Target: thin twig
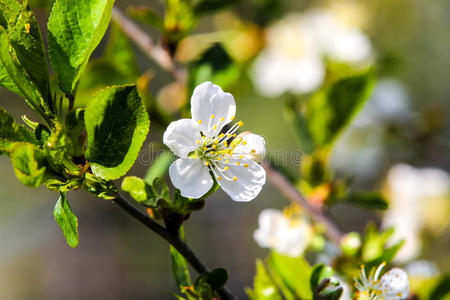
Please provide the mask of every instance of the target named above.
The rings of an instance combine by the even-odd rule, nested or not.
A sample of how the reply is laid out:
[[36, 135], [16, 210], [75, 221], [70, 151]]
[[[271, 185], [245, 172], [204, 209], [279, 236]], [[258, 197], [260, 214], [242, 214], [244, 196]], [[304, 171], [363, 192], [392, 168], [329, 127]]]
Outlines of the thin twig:
[[163, 69], [173, 76], [177, 80], [184, 80], [184, 72], [176, 68], [176, 65], [173, 59], [169, 54], [167, 50], [160, 45], [155, 43], [149, 35], [138, 27], [138, 26], [123, 13], [118, 9], [114, 7], [112, 10], [112, 18], [117, 22], [118, 22], [125, 33], [144, 53], [154, 61]]
[[[187, 245], [187, 244], [180, 239], [178, 235], [172, 235], [162, 226], [147, 216], [139, 210], [122, 196], [118, 195], [113, 201], [133, 217], [148, 228], [157, 234], [166, 241], [174, 247], [199, 274], [206, 272], [210, 272], [209, 268], [203, 263]], [[223, 287], [217, 291], [220, 296], [223, 300], [233, 299], [237, 299], [227, 287]]]
[[267, 163], [263, 162], [262, 165], [266, 171], [267, 177], [270, 182], [284, 197], [293, 202], [297, 203], [302, 206], [311, 217], [316, 221], [325, 225], [327, 229], [326, 233], [331, 240], [338, 244], [339, 244], [344, 234], [334, 220], [329, 217], [325, 214], [323, 210], [313, 207], [305, 198], [296, 187], [291, 184], [281, 173], [273, 168]]

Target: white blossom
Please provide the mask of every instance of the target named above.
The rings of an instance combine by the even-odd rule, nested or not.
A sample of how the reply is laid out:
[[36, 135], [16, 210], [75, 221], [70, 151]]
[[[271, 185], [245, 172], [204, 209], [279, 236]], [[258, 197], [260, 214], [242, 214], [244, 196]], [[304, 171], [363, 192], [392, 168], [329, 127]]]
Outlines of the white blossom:
[[302, 215], [294, 208], [290, 207], [283, 212], [276, 209], [265, 209], [260, 213], [258, 221], [259, 227], [254, 233], [253, 237], [260, 247], [266, 248], [270, 248], [282, 254], [294, 257], [301, 255], [308, 245], [312, 234], [312, 230], [309, 223], [306, 218]]
[[372, 53], [372, 47], [369, 39], [357, 26], [341, 21], [346, 18], [339, 17], [338, 12], [332, 9], [323, 8], [312, 10], [302, 14], [292, 14], [268, 28], [266, 34], [266, 47], [255, 60], [251, 72], [256, 89], [262, 94], [268, 97], [278, 96], [285, 92], [291, 92], [295, 94], [306, 93], [313, 91], [320, 87], [324, 80], [326, 71], [324, 58], [326, 57], [334, 61], [352, 64], [360, 64], [370, 61]]
[[387, 272], [379, 279], [382, 270], [386, 263], [382, 263], [376, 270], [371, 270], [368, 277], [363, 266], [361, 267], [361, 271], [358, 277], [354, 279], [355, 281], [355, 286], [358, 291], [357, 294], [360, 298], [365, 298], [373, 300], [394, 300], [407, 299], [409, 292], [409, 282], [407, 274], [402, 269], [394, 268]]
[[431, 230], [441, 230], [448, 225], [448, 219], [446, 215], [449, 208], [449, 197], [450, 179], [447, 173], [441, 170], [433, 168], [429, 168], [417, 169], [405, 164], [398, 164], [391, 168], [387, 176], [387, 196], [390, 201], [390, 206], [383, 219], [383, 227], [394, 227], [395, 231], [392, 243], [404, 239], [405, 243], [396, 256], [396, 260], [402, 262], [410, 260], [418, 256], [421, 248], [420, 232], [426, 227]]
[[258, 195], [266, 180], [265, 170], [256, 162], [261, 160], [265, 153], [265, 140], [260, 136], [247, 132], [237, 135], [236, 131], [244, 124], [240, 120], [222, 134], [222, 129], [234, 119], [236, 111], [235, 100], [231, 94], [223, 92], [220, 87], [209, 82], [205, 82], [196, 87], [191, 98], [191, 111], [192, 119], [181, 119], [170, 124], [164, 133], [163, 141], [179, 158], [169, 166], [169, 175], [174, 186], [180, 190], [182, 197], [200, 198], [212, 188], [215, 179], [222, 189], [235, 201], [250, 201]]

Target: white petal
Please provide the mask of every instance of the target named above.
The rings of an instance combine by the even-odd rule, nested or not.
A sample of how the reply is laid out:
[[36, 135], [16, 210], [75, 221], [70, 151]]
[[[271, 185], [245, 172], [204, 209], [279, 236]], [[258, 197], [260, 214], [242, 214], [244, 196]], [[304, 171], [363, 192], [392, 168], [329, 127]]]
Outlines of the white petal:
[[237, 156], [242, 155], [246, 156], [246, 157], [254, 160], [257, 162], [261, 162], [264, 157], [266, 153], [266, 146], [265, 148], [266, 143], [265, 139], [261, 136], [254, 134], [250, 132], [243, 132], [236, 137], [235, 139], [242, 138], [242, 142], [240, 142], [238, 146], [237, 145], [232, 154]]
[[383, 296], [385, 300], [393, 300], [404, 299], [408, 297], [409, 291], [409, 283], [407, 275], [404, 271], [398, 268], [393, 268], [382, 276], [379, 285], [377, 289], [382, 292], [382, 296]]
[[[195, 121], [200, 122], [200, 128], [203, 133], [208, 136], [217, 135], [225, 125], [229, 123], [236, 114], [236, 106], [234, 98], [230, 93], [226, 93], [218, 86], [208, 81], [197, 86], [194, 91], [191, 100], [191, 113], [192, 117]], [[213, 119], [210, 118], [214, 115]]]
[[260, 247], [268, 248], [274, 247], [276, 239], [276, 234], [278, 226], [280, 222], [284, 216], [283, 216], [282, 212], [276, 209], [264, 209], [259, 215], [258, 219], [259, 227], [253, 234], [254, 239]]
[[201, 139], [200, 130], [198, 126], [197, 122], [191, 119], [180, 119], [169, 124], [169, 125], [164, 133], [163, 139], [163, 143], [167, 146], [179, 157], [186, 158], [190, 152], [195, 150], [198, 146], [196, 143], [196, 141]]
[[297, 61], [293, 63], [292, 69], [290, 73], [291, 77], [289, 81], [290, 83], [290, 90], [294, 93], [305, 93], [313, 91], [321, 86], [325, 77], [325, 67], [321, 59], [318, 55], [314, 54], [309, 56], [306, 56]]
[[[220, 168], [228, 167], [229, 169], [219, 174], [217, 170], [213, 171], [217, 174], [223, 178], [217, 181], [222, 188], [234, 201], [243, 202], [247, 202], [253, 200], [260, 192], [266, 180], [266, 172], [259, 164], [250, 159], [242, 159], [231, 159], [229, 164], [220, 164]], [[239, 165], [235, 164], [239, 163]]]
[[209, 172], [209, 169], [198, 159], [188, 159], [179, 158], [170, 165], [169, 170], [169, 174], [172, 182], [175, 187], [180, 190], [182, 196], [190, 198], [199, 198], [208, 192], [211, 188], [213, 184], [213, 180]]

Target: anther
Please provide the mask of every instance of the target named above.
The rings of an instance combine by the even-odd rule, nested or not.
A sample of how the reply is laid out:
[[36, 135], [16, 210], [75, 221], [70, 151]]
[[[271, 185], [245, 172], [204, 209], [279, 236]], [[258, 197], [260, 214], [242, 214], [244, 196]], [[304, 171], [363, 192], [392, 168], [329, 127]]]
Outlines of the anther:
[[214, 119], [215, 117], [215, 115], [213, 113], [211, 116], [211, 119]]
[[221, 180], [223, 178], [219, 176], [218, 175], [217, 180]]
[[242, 127], [243, 126], [243, 122], [241, 121], [240, 121], [236, 124], [238, 124], [238, 126]]
[[237, 176], [233, 177], [233, 181], [237, 181], [237, 177], [235, 177]]
[[244, 166], [246, 168], [248, 168], [249, 164], [248, 166], [248, 163], [245, 163]]
[[240, 162], [236, 162], [236, 165], [239, 166], [240, 164]]
[[224, 169], [224, 171], [227, 171], [229, 168], [227, 165]]
[[220, 120], [222, 123], [224, 121], [224, 117], [223, 116]]
[[202, 124], [202, 120], [198, 120], [198, 124]]
[[247, 141], [243, 141], [242, 144], [245, 145], [247, 144]]
[[251, 152], [253, 154], [257, 151], [254, 149], [252, 149]]

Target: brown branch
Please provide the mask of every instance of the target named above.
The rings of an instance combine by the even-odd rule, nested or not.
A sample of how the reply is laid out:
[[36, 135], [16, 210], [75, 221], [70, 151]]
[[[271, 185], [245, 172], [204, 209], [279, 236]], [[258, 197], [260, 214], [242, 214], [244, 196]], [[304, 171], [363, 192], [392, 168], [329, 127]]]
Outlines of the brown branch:
[[149, 35], [138, 27], [138, 26], [123, 13], [118, 9], [114, 7], [112, 10], [112, 18], [117, 22], [118, 22], [125, 33], [143, 52], [155, 62], [164, 70], [170, 74], [177, 80], [184, 80], [184, 72], [176, 68], [176, 65], [173, 59], [169, 54], [167, 50], [160, 45], [155, 43]]
[[273, 168], [267, 163], [263, 161], [262, 165], [266, 171], [268, 180], [285, 198], [302, 206], [309, 215], [316, 221], [325, 225], [327, 229], [326, 233], [329, 238], [336, 243], [339, 244], [344, 234], [334, 220], [327, 216], [323, 210], [313, 207], [305, 198], [296, 187], [289, 182], [281, 173]]
[[[174, 247], [199, 274], [206, 272], [210, 272], [210, 269], [204, 264], [178, 235], [171, 234], [168, 230], [144, 214], [122, 196], [119, 194], [113, 201], [134, 218], [148, 228], [165, 240]], [[223, 300], [230, 300], [237, 299], [228, 288], [225, 286], [217, 290], [217, 292]]]

